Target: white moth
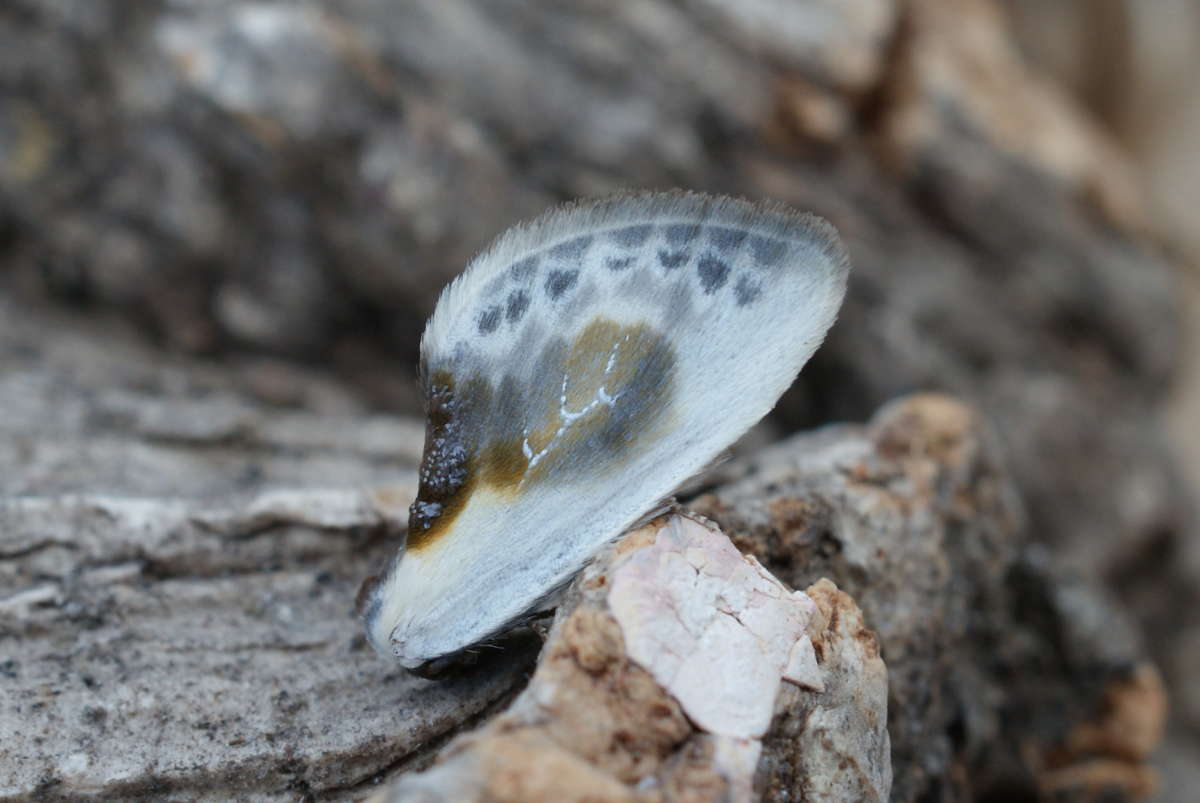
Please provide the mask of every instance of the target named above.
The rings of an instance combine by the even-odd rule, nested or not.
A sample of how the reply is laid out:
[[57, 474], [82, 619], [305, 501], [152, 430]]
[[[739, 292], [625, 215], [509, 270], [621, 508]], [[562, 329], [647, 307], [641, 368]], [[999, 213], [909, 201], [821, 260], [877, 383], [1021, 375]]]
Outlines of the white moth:
[[704, 467], [771, 409], [824, 338], [841, 304], [850, 267], [834, 229], [821, 219], [779, 206], [674, 191], [571, 204], [504, 233], [444, 291], [421, 341], [421, 365], [428, 420], [418, 496], [411, 508], [406, 542], [385, 573], [365, 582], [358, 601], [369, 639], [377, 650], [414, 669], [499, 634], [541, 605], [598, 551]]

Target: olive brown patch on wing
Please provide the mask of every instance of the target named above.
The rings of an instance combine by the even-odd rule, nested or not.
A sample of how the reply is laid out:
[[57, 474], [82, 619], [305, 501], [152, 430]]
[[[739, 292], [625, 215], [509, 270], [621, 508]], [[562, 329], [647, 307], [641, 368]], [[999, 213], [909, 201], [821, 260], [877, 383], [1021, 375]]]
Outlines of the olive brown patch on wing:
[[631, 450], [635, 442], [669, 419], [676, 360], [673, 349], [664, 335], [645, 323], [624, 326], [608, 319], [596, 318], [571, 342], [559, 376], [538, 375], [534, 381], [555, 383], [558, 392], [549, 406], [537, 412], [523, 436], [520, 451], [529, 463], [523, 482], [537, 482], [553, 476], [568, 480], [602, 462], [615, 468]]
[[516, 501], [524, 486], [545, 481], [570, 482], [601, 466], [616, 471], [636, 449], [640, 439], [651, 440], [656, 429], [670, 422], [676, 358], [666, 336], [647, 324], [622, 325], [607, 319], [594, 319], [564, 348], [561, 340], [551, 341], [534, 361], [528, 381], [505, 376], [497, 390], [477, 374], [460, 383], [449, 371], [435, 371], [428, 384], [427, 432], [417, 497], [411, 506], [407, 550], [425, 550], [447, 532], [474, 492], [483, 487]]

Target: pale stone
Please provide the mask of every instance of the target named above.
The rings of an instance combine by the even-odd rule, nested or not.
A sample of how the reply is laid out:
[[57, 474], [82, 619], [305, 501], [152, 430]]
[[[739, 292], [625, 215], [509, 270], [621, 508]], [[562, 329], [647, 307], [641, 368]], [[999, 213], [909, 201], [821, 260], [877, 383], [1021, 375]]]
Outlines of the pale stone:
[[651, 546], [629, 554], [612, 572], [608, 604], [622, 630], [630, 657], [647, 669], [680, 703], [696, 725], [709, 732], [744, 739], [760, 738], [769, 726], [777, 690], [795, 644], [802, 638], [814, 606], [803, 594], [793, 594], [750, 557], [744, 556], [721, 534], [692, 519], [675, 516], [668, 519]]

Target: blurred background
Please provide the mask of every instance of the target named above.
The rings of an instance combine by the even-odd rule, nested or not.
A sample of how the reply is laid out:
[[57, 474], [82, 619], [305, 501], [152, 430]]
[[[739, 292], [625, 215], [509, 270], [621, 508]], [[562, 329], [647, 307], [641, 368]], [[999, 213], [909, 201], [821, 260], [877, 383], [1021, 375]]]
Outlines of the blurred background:
[[[914, 390], [946, 390], [978, 406], [994, 429], [1028, 514], [1028, 539], [1067, 570], [1098, 579], [1129, 616], [1111, 631], [1154, 657], [1170, 700], [1168, 734], [1156, 753], [1157, 800], [1191, 800], [1200, 784], [1200, 437], [1200, 90], [1200, 1], [1181, 0], [579, 0], [569, 3], [451, 0], [308, 2], [221, 0], [7, 0], [0, 8], [0, 371], [51, 365], [52, 332], [84, 325], [95, 346], [134, 362], [151, 353], [208, 367], [137, 387], [146, 396], [229, 394], [277, 409], [420, 415], [414, 380], [418, 337], [440, 289], [493, 235], [559, 201], [628, 189], [682, 187], [783, 201], [828, 217], [845, 237], [855, 266], [847, 305], [829, 340], [770, 422], [772, 436], [835, 421], [863, 421], [883, 402]], [[99, 479], [58, 466], [2, 479], [4, 494], [120, 490], [121, 478]], [[72, 396], [84, 428], [92, 382], [46, 374]], [[1, 427], [10, 461], [42, 436], [26, 423], [15, 433]]]

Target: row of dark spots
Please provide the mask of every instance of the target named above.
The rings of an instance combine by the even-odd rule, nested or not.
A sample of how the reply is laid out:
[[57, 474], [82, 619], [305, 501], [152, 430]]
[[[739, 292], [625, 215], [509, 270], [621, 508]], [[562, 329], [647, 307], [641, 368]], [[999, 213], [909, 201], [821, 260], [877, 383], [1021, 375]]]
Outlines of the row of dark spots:
[[[611, 240], [621, 247], [628, 248], [638, 248], [644, 246], [649, 239], [655, 228], [652, 224], [637, 224], [611, 230], [608, 234]], [[627, 270], [637, 262], [637, 256], [612, 257], [605, 258], [604, 264], [607, 269], [613, 272], [619, 272]]]
[[[477, 319], [477, 326], [480, 334], [489, 334], [497, 330], [503, 320], [507, 319], [509, 323], [517, 323], [529, 308], [531, 298], [527, 290], [518, 288], [510, 291], [504, 304], [491, 305], [484, 309]], [[506, 274], [500, 274], [499, 281], [489, 285], [487, 292], [499, 294], [508, 280], [527, 284], [536, 272], [540, 262], [540, 256], [535, 254], [512, 263], [508, 268]]]
[[735, 300], [738, 307], [743, 307], [755, 302], [761, 295], [761, 288], [759, 284], [742, 274], [734, 286]]
[[665, 239], [669, 245], [677, 247], [688, 244], [699, 237], [702, 226], [696, 223], [680, 223], [667, 225], [664, 230]]
[[540, 255], [534, 254], [510, 264], [507, 269], [491, 280], [485, 285], [484, 294], [489, 297], [499, 296], [510, 283], [528, 285], [535, 274], [540, 262]]
[[685, 265], [691, 258], [691, 251], [686, 247], [699, 237], [702, 229], [702, 225], [690, 223], [669, 224], [664, 227], [664, 239], [669, 247], [659, 249], [657, 255], [660, 265], [669, 272]]
[[708, 231], [710, 241], [717, 250], [726, 255], [731, 255], [739, 249], [749, 234], [746, 230], [726, 227], [712, 227]]
[[[659, 262], [668, 270], [680, 267], [690, 259], [690, 251], [684, 247], [692, 243], [705, 233], [717, 253], [728, 258], [733, 256], [748, 240], [755, 263], [765, 267], [773, 267], [782, 261], [787, 251], [786, 241], [760, 235], [751, 235], [747, 230], [728, 226], [703, 226], [698, 223], [676, 223], [663, 226], [664, 238], [669, 247], [658, 250]], [[643, 246], [653, 233], [654, 226], [650, 224], [637, 224], [610, 230], [609, 237], [619, 245], [629, 248]], [[551, 258], [566, 260], [580, 259], [594, 239], [588, 235], [558, 244], [549, 250]], [[604, 262], [607, 268], [614, 271], [624, 270], [632, 265], [636, 258], [628, 257], [610, 257]]]
[[485, 335], [495, 332], [503, 320], [507, 320], [509, 324], [515, 324], [519, 322], [530, 307], [531, 297], [527, 291], [519, 289], [511, 291], [503, 305], [498, 304], [489, 306], [480, 314], [477, 323], [479, 333]]
[[782, 263], [787, 253], [787, 243], [783, 240], [750, 233], [743, 229], [719, 226], [708, 229], [709, 239], [717, 252], [726, 257], [731, 257], [746, 243], [748, 243], [754, 263], [761, 267], [775, 267]]
[[[784, 241], [758, 235], [751, 235], [744, 230], [726, 227], [710, 227], [707, 235], [716, 253], [711, 258], [732, 258], [745, 242], [749, 243], [755, 263], [764, 267], [773, 267], [781, 263], [787, 251], [787, 245]], [[690, 250], [678, 247], [684, 245], [698, 237], [700, 226], [676, 224], [666, 227], [666, 241], [672, 247], [659, 249], [657, 254], [660, 264], [668, 271], [682, 266], [691, 258]]]
[[[658, 251], [660, 262], [670, 269], [681, 266], [687, 259], [687, 248], [704, 233], [718, 255], [730, 258], [747, 242], [756, 265], [773, 268], [782, 262], [787, 252], [787, 243], [783, 240], [751, 233], [745, 229], [728, 226], [703, 226], [697, 223], [674, 223], [662, 227], [666, 246]], [[609, 233], [612, 239], [620, 245], [631, 248], [644, 245], [655, 228], [648, 223], [615, 229]]]
[[579, 260], [594, 240], [591, 235], [586, 235], [562, 242], [550, 248], [548, 254], [551, 259], [562, 261]]
[[[510, 291], [504, 304], [490, 305], [481, 312], [477, 320], [478, 333], [485, 335], [495, 332], [504, 320], [516, 325], [530, 308], [532, 297], [526, 289], [515, 289]], [[594, 239], [588, 235], [561, 242], [549, 249], [547, 253], [556, 260], [579, 260]], [[576, 283], [579, 271], [554, 270], [549, 273], [544, 284], [546, 294], [555, 301]], [[519, 282], [528, 282], [536, 272], [541, 260], [541, 256], [536, 254], [524, 258], [509, 266], [508, 273], [512, 280]]]
[[[730, 273], [729, 264], [716, 258], [709, 253], [699, 259], [697, 268], [702, 288], [706, 294], [711, 295], [715, 293], [727, 283]], [[735, 301], [738, 307], [743, 307], [755, 302], [761, 295], [761, 285], [755, 280], [743, 274], [739, 276], [733, 287]]]
[[529, 293], [522, 289], [518, 289], [511, 292], [508, 297], [506, 305], [506, 318], [509, 323], [514, 324], [521, 319], [529, 307], [531, 299]]
[[489, 334], [497, 330], [503, 318], [503, 308], [499, 305], [492, 305], [484, 310], [479, 317], [478, 322], [478, 330], [480, 334]]
[[729, 259], [745, 244], [749, 245], [751, 255], [756, 265], [769, 268], [779, 266], [786, 256], [788, 248], [787, 242], [783, 240], [751, 233], [744, 229], [730, 227], [714, 226], [707, 230], [709, 240], [717, 253]]
[[[725, 286], [729, 279], [731, 271], [729, 264], [711, 254], [704, 254], [697, 263], [697, 270], [702, 288], [707, 295], [712, 295]], [[740, 275], [735, 283], [733, 288], [736, 306], [743, 307], [756, 301], [761, 295], [761, 284], [745, 275]]]
[[629, 248], [643, 246], [652, 232], [653, 228], [652, 224], [638, 224], [612, 230], [609, 234], [612, 240], [621, 246]]
[[[487, 307], [480, 315], [477, 322], [479, 334], [492, 334], [498, 329], [502, 321], [506, 319], [509, 324], [517, 324], [529, 309], [532, 299], [530, 293], [523, 289], [515, 289], [509, 293], [503, 305], [497, 304]], [[555, 298], [565, 290], [559, 289], [564, 281], [560, 271], [553, 271], [547, 278], [546, 288], [551, 297]]]
[[[663, 226], [664, 239], [669, 247], [657, 249], [657, 259], [664, 269], [671, 271], [688, 264], [692, 256], [689, 246], [705, 232], [715, 253], [706, 253], [696, 264], [703, 292], [712, 295], [728, 282], [730, 272], [729, 261], [744, 244], [748, 243], [755, 263], [764, 267], [774, 267], [782, 262], [787, 252], [786, 241], [760, 235], [751, 235], [747, 230], [725, 226], [703, 226], [698, 223], [676, 223]], [[497, 330], [504, 319], [513, 324], [519, 322], [530, 306], [531, 296], [524, 290], [512, 290], [504, 305], [491, 305], [483, 311], [477, 321], [480, 334], [489, 334]], [[578, 283], [579, 269], [551, 270], [544, 283], [544, 291], [551, 300], [558, 301]], [[557, 261], [580, 261], [594, 240], [590, 234], [559, 243], [547, 250], [548, 256]], [[608, 236], [620, 245], [631, 248], [645, 245], [655, 228], [650, 224], [636, 224], [611, 230]], [[761, 286], [742, 276], [734, 286], [738, 306], [753, 303], [761, 294]], [[537, 254], [514, 263], [509, 270], [514, 280], [521, 281], [532, 277], [541, 260]], [[607, 257], [604, 264], [607, 269], [616, 272], [628, 269], [636, 262], [636, 256]]]
[[[656, 258], [666, 271], [676, 270], [689, 262], [692, 255], [691, 246], [702, 234], [706, 235], [712, 251], [701, 256], [697, 263], [697, 271], [703, 292], [713, 295], [729, 282], [731, 271], [731, 263], [740, 249], [748, 243], [754, 263], [762, 267], [775, 267], [782, 262], [787, 252], [787, 243], [783, 240], [756, 234], [752, 235], [747, 229], [728, 226], [703, 226], [698, 223], [676, 223], [663, 226], [663, 234], [667, 247], [658, 249]], [[615, 229], [609, 233], [613, 240], [626, 247], [636, 247], [644, 244], [653, 232], [653, 226], [649, 224], [638, 224]], [[733, 287], [737, 306], [744, 306], [757, 300], [761, 295], [761, 285], [750, 277], [740, 276]], [[625, 270], [636, 261], [633, 256], [609, 257], [605, 262], [606, 267], [613, 271]], [[547, 281], [547, 290], [554, 299], [575, 283], [578, 275], [572, 275], [569, 284], [561, 291], [551, 291], [551, 281]], [[561, 279], [557, 284], [565, 284]]]
[[705, 254], [698, 260], [697, 270], [702, 288], [706, 294], [712, 295], [726, 283], [730, 270], [729, 264], [709, 254]]
[[776, 267], [782, 263], [787, 253], [787, 243], [781, 240], [757, 235], [749, 237], [751, 252], [756, 263], [764, 267]]
[[498, 329], [502, 321], [506, 319], [511, 324], [515, 324], [522, 318], [530, 306], [531, 298], [528, 292], [522, 289], [516, 289], [511, 291], [503, 305], [497, 304], [487, 307], [478, 318], [478, 330], [480, 334], [491, 334]]
[[[716, 253], [707, 253], [698, 260], [697, 271], [702, 288], [706, 294], [712, 295], [726, 285], [730, 278], [731, 270], [730, 264], [736, 254], [745, 244], [749, 245], [754, 262], [761, 267], [775, 267], [782, 262], [787, 252], [787, 245], [785, 241], [760, 235], [752, 235], [744, 229], [716, 226], [708, 228], [707, 235], [710, 243]], [[740, 308], [756, 302], [762, 293], [761, 283], [743, 274], [738, 278], [733, 287], [735, 302]]]
[[555, 270], [550, 272], [545, 283], [545, 291], [551, 300], [557, 300], [577, 284], [579, 276], [579, 270]]
[[[544, 283], [544, 290], [548, 298], [553, 301], [559, 300], [578, 283], [580, 270], [560, 268], [549, 272]], [[594, 239], [592, 235], [586, 235], [562, 242], [549, 249], [548, 253], [551, 259], [561, 262], [578, 264]]]
[[660, 264], [668, 271], [676, 269], [685, 264], [690, 258], [690, 252], [685, 250], [677, 251], [670, 251], [666, 249], [660, 249], [657, 254]]
[[699, 237], [701, 226], [697, 224], [671, 224], [664, 227], [664, 238], [668, 247], [659, 249], [657, 253], [658, 260], [664, 269], [671, 271], [683, 266], [691, 259], [691, 251], [684, 247]]
[[539, 255], [534, 255], [525, 258], [511, 265], [509, 270], [513, 279], [517, 281], [524, 281], [532, 277], [538, 266], [540, 259]]

